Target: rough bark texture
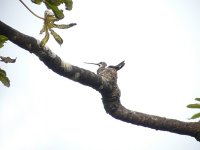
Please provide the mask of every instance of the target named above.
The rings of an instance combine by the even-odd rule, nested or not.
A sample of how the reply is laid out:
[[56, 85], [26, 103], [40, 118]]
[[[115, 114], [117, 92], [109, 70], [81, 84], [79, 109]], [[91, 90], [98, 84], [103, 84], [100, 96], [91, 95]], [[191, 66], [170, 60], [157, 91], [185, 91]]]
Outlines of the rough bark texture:
[[184, 122], [172, 119], [169, 119], [157, 116], [150, 115], [133, 111], [127, 109], [121, 104], [120, 99], [120, 91], [117, 84], [117, 71], [114, 67], [107, 68], [102, 71], [98, 75], [88, 70], [83, 69], [65, 62], [61, 58], [55, 54], [47, 47], [42, 48], [38, 45], [41, 43], [34, 38], [27, 35], [23, 34], [0, 21], [0, 34], [7, 36], [10, 41], [19, 46], [23, 49], [35, 54], [47, 67], [56, 73], [60, 75], [84, 85], [88, 86], [100, 92], [102, 96], [102, 100], [106, 111], [108, 113], [115, 118], [125, 122], [146, 127], [158, 130], [166, 131], [175, 133], [183, 135], [187, 135], [196, 138], [196, 140], [200, 141], [200, 122]]

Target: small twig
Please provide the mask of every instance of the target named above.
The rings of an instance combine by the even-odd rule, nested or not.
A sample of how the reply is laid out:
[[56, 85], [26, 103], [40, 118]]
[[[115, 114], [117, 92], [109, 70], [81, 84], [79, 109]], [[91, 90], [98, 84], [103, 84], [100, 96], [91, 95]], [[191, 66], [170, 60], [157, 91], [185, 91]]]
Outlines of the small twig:
[[44, 18], [39, 16], [32, 11], [22, 0], [19, 0], [31, 13], [35, 16], [40, 19], [43, 19], [44, 21]]

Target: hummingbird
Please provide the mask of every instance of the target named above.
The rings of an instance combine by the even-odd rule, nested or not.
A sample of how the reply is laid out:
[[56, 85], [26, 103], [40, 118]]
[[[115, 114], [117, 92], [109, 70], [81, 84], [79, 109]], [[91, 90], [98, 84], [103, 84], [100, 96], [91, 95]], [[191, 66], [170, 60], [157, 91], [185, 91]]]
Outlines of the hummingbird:
[[109, 66], [107, 67], [107, 64], [105, 62], [93, 63], [84, 62], [84, 63], [89, 64], [98, 65], [99, 67], [97, 71], [97, 74], [100, 74], [105, 68], [106, 70], [106, 66], [107, 68], [112, 68], [116, 70], [117, 71], [121, 69], [125, 64], [125, 61], [122, 61], [122, 62], [115, 66]]

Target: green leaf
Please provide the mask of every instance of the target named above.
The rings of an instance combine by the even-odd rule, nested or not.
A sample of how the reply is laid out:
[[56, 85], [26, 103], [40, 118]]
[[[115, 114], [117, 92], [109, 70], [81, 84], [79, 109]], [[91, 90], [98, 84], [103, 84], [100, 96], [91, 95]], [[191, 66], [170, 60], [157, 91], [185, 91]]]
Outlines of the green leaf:
[[46, 26], [44, 24], [42, 30], [41, 28], [40, 34], [41, 34], [46, 31]]
[[6, 72], [4, 70], [0, 69], [0, 80], [5, 86], [9, 87], [10, 85], [10, 81], [8, 77], [6, 76]]
[[63, 19], [64, 17], [63, 10], [62, 10], [57, 7], [64, 3], [65, 5], [65, 9], [70, 11], [71, 10], [72, 10], [73, 5], [73, 1], [71, 0], [30, 0], [34, 3], [37, 4], [41, 4], [42, 1], [46, 6], [47, 8], [52, 10], [53, 11], [55, 16], [59, 19]]
[[54, 38], [57, 42], [58, 43], [61, 45], [63, 43], [63, 39], [54, 31], [52, 29], [50, 30], [52, 35], [53, 35]]
[[40, 5], [43, 0], [31, 0], [33, 3], [38, 4]]
[[58, 6], [63, 3], [65, 4], [66, 10], [72, 10], [73, 5], [73, 1], [71, 0], [45, 0], [52, 5]]
[[45, 0], [48, 1], [50, 4], [58, 6], [63, 3], [63, 0]]
[[46, 33], [44, 38], [42, 40], [40, 44], [41, 47], [45, 47], [43, 46], [48, 42], [49, 38], [49, 32], [48, 31], [44, 32]]
[[72, 10], [73, 5], [73, 1], [71, 0], [64, 0], [65, 6], [66, 6], [66, 10]]
[[47, 1], [44, 1], [45, 4], [48, 9], [51, 9], [56, 17], [56, 18], [61, 19], [65, 18], [64, 17], [63, 10], [59, 9], [58, 8], [57, 6], [52, 4]]
[[2, 35], [0, 35], [0, 41], [3, 42], [7, 41], [8, 39], [6, 36]]
[[2, 35], [0, 35], [0, 47], [1, 49], [4, 45], [4, 44], [8, 39], [6, 36]]
[[195, 114], [189, 119], [193, 119], [200, 118], [200, 112]]
[[200, 104], [190, 104], [186, 106], [189, 108], [200, 108]]
[[196, 101], [200, 101], [200, 98], [195, 98]]
[[71, 23], [67, 25], [63, 24], [60, 25], [54, 24], [54, 27], [57, 28], [62, 29], [66, 29], [72, 27], [76, 25], [76, 23]]

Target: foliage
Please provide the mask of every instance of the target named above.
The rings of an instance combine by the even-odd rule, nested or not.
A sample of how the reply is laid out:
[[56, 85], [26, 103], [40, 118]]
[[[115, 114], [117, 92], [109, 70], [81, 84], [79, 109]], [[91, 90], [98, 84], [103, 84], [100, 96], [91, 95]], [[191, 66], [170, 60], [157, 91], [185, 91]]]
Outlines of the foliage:
[[[5, 86], [9, 87], [10, 85], [10, 81], [8, 77], [6, 76], [6, 72], [0, 68], [0, 80]], [[1, 49], [4, 45], [4, 44], [8, 39], [6, 36], [0, 35], [0, 47]], [[7, 61], [3, 59], [8, 57], [6, 57], [0, 56], [1, 60], [0, 61], [4, 62], [8, 62]]]
[[[56, 41], [61, 45], [63, 43], [63, 39], [51, 28], [67, 29], [77, 24], [73, 23], [71, 23], [67, 25], [63, 24], [59, 25], [55, 24], [54, 22], [64, 18], [63, 10], [59, 9], [58, 6], [64, 3], [66, 8], [66, 10], [71, 10], [72, 8], [73, 3], [72, 0], [32, 0], [33, 3], [38, 4], [44, 3], [48, 9], [50, 9], [54, 12], [52, 13], [48, 10], [46, 11], [45, 12], [44, 18], [37, 15], [29, 8], [28, 8], [22, 0], [19, 1], [34, 15], [40, 19], [42, 19], [44, 20], [44, 24], [42, 29], [40, 32], [41, 35], [44, 31], [45, 32], [45, 36], [42, 40], [40, 44], [41, 48], [42, 47], [48, 42], [49, 38], [49, 31]], [[0, 68], [0, 80], [5, 86], [9, 87], [10, 85], [10, 81], [8, 77], [6, 75], [6, 71]], [[0, 56], [0, 61], [6, 63], [15, 63], [17, 59], [13, 59], [9, 57], [6, 57]], [[0, 35], [0, 47], [1, 49], [4, 45], [4, 44], [8, 39], [6, 36]]]
[[58, 8], [58, 6], [62, 5], [60, 4], [65, 4], [65, 9], [68, 10], [72, 10], [73, 5], [73, 1], [71, 0], [32, 0], [33, 3], [41, 5], [40, 4], [43, 2], [46, 6], [47, 8], [52, 10], [57, 19], [63, 19], [64, 17], [63, 10]]
[[1, 49], [4, 45], [4, 44], [8, 39], [6, 36], [0, 35], [0, 47]]
[[53, 13], [49, 11], [51, 10], [46, 10], [44, 14], [44, 18], [39, 16], [32, 11], [22, 0], [19, 1], [35, 16], [40, 19], [44, 20], [44, 24], [42, 29], [41, 29], [40, 33], [41, 35], [44, 31], [45, 32], [45, 36], [42, 40], [40, 44], [41, 47], [44, 47], [47, 42], [48, 42], [49, 38], [49, 30], [50, 32], [50, 33], [54, 38], [57, 42], [57, 43], [61, 45], [63, 42], [63, 40], [52, 28], [66, 29], [71, 27], [77, 24], [73, 23], [71, 23], [67, 25], [64, 24], [58, 25], [53, 22], [58, 21], [64, 18], [63, 10], [62, 10], [57, 7], [64, 3], [66, 8], [66, 10], [71, 10], [72, 8], [73, 3], [72, 0], [32, 0], [32, 2], [36, 4], [40, 4], [43, 2], [46, 6], [47, 8], [52, 10], [53, 12]]
[[41, 48], [42, 47], [48, 42], [49, 38], [49, 30], [51, 34], [57, 42], [57, 43], [61, 45], [63, 42], [63, 40], [52, 28], [66, 29], [71, 27], [77, 24], [73, 23], [66, 25], [64, 24], [58, 25], [53, 22], [58, 21], [58, 20], [54, 15], [54, 14], [47, 10], [45, 12], [44, 23], [43, 27], [40, 32], [41, 35], [44, 31], [45, 32], [45, 36], [42, 40], [40, 44]]
[[[186, 106], [189, 108], [195, 109], [193, 108], [198, 109], [200, 109], [200, 103], [196, 103], [194, 104], [190, 104]], [[200, 118], [200, 112], [195, 114], [189, 119], [193, 119]], [[195, 98], [195, 100], [200, 102], [200, 98]]]
[[0, 68], [0, 80], [5, 86], [9, 87], [10, 85], [10, 81], [8, 77], [6, 76], [6, 72]]

